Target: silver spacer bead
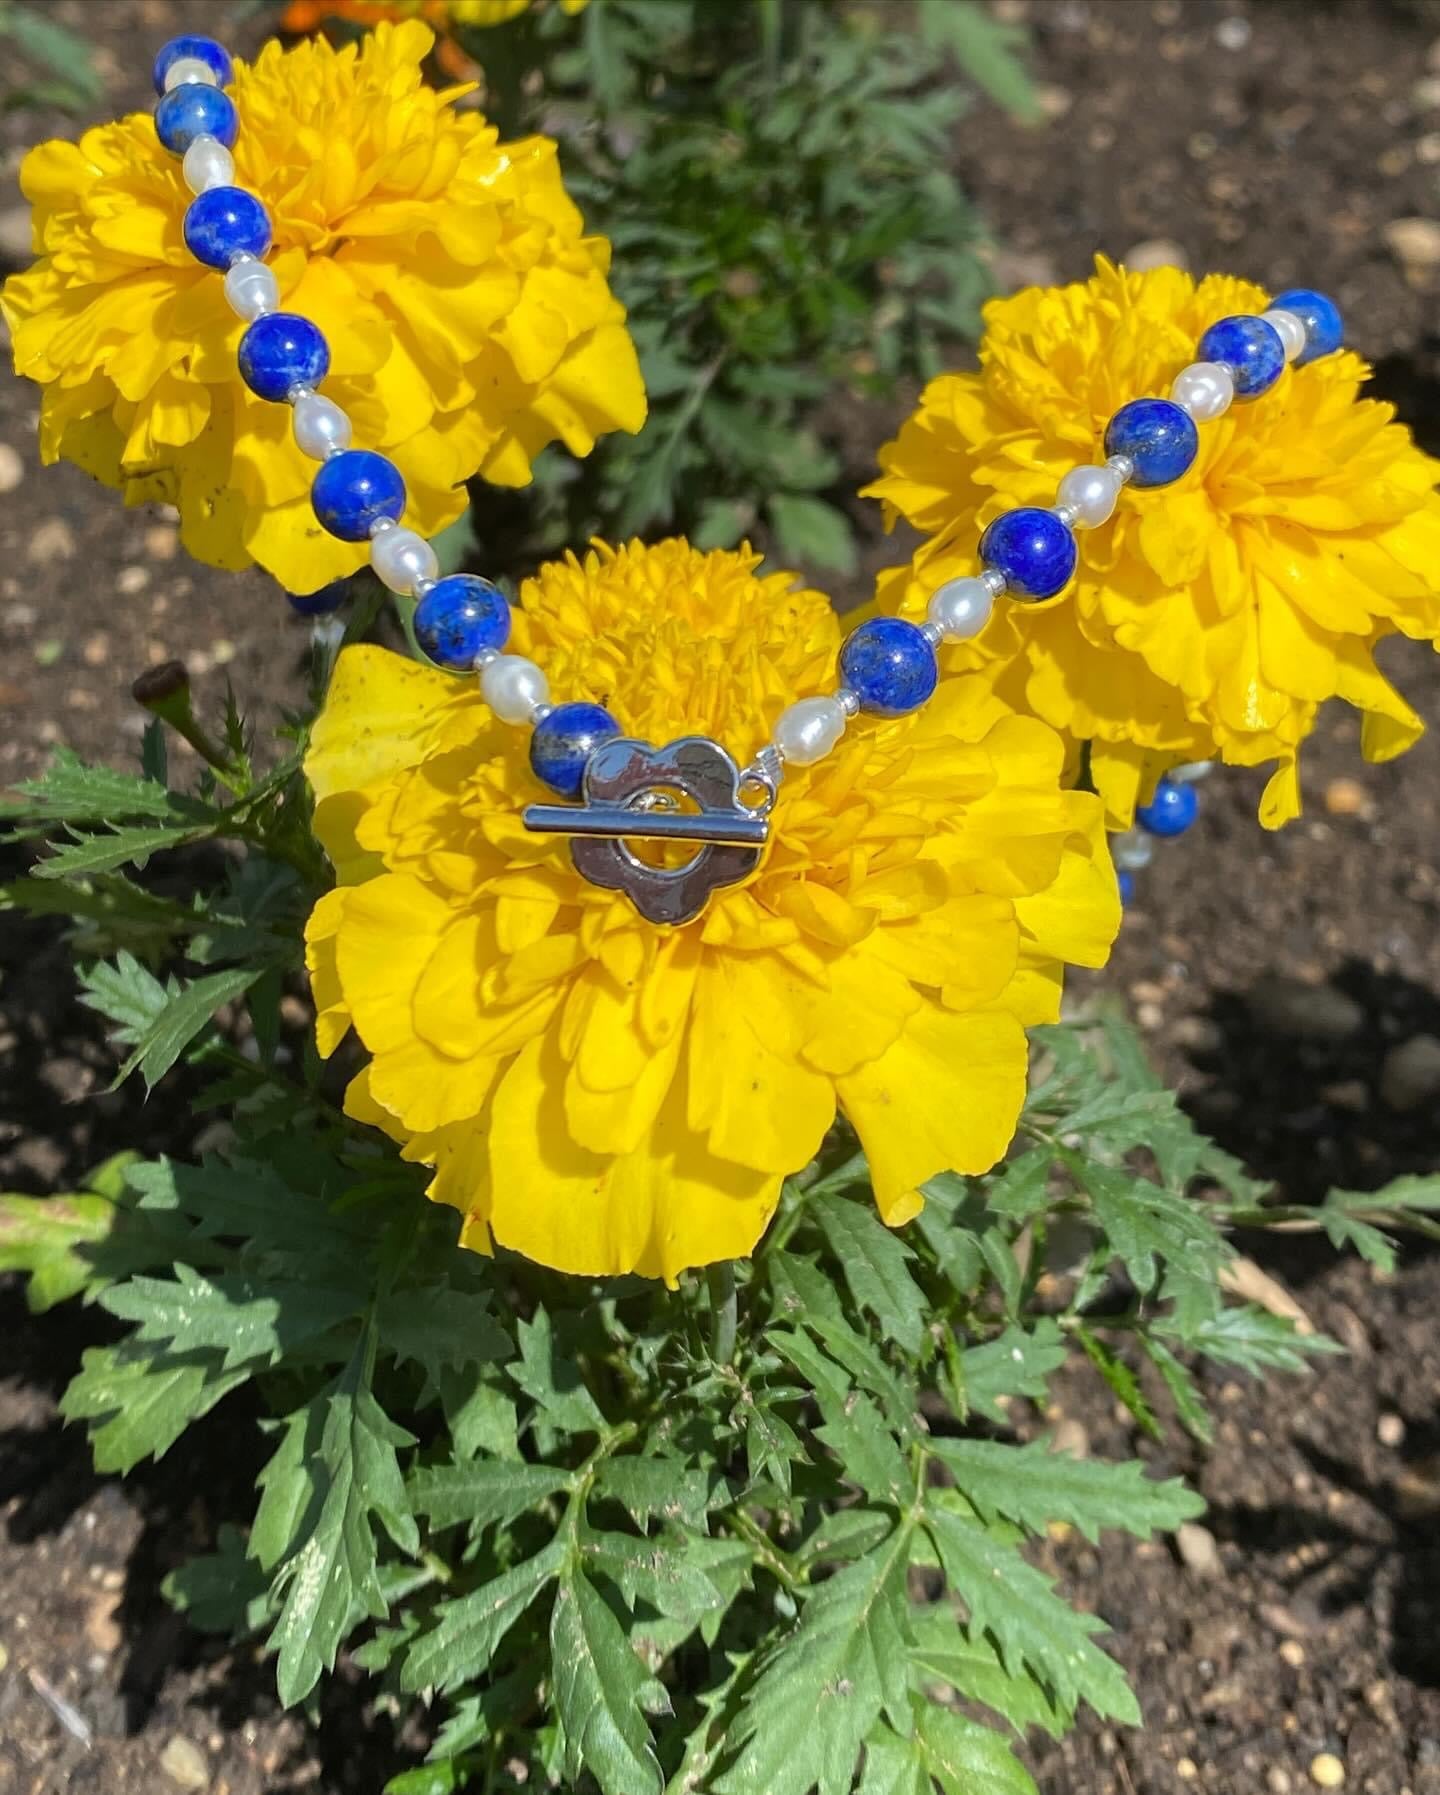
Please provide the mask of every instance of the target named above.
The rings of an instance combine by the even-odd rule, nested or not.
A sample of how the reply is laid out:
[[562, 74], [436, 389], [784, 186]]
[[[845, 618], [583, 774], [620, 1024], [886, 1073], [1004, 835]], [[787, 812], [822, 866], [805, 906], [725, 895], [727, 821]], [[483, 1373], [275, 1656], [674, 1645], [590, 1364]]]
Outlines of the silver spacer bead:
[[832, 695], [841, 706], [847, 718], [852, 718], [858, 714], [860, 709], [860, 698], [849, 686], [841, 685], [836, 689]]
[[1108, 458], [1105, 465], [1111, 469], [1120, 479], [1124, 483], [1128, 483], [1135, 473], [1135, 463], [1132, 457], [1122, 454], [1116, 454]]
[[1080, 511], [1078, 507], [1068, 504], [1059, 504], [1051, 508], [1052, 512], [1062, 523], [1068, 529], [1073, 529], [1080, 515]]
[[395, 520], [383, 515], [375, 519], [369, 527], [368, 534], [372, 540], [397, 527]]
[[418, 601], [426, 595], [438, 582], [434, 579], [423, 577], [414, 582], [411, 591], [411, 596]]
[[554, 710], [555, 706], [547, 703], [537, 705], [531, 713], [531, 722], [532, 726], [541, 724]]
[[500, 657], [500, 651], [492, 648], [481, 649], [472, 662], [472, 669], [478, 675], [490, 664]]
[[1008, 583], [1004, 574], [997, 569], [987, 568], [978, 576], [994, 598], [998, 598], [1005, 593]]
[[945, 639], [945, 631], [941, 626], [933, 622], [926, 622], [921, 628], [921, 633], [933, 648], [937, 649]]

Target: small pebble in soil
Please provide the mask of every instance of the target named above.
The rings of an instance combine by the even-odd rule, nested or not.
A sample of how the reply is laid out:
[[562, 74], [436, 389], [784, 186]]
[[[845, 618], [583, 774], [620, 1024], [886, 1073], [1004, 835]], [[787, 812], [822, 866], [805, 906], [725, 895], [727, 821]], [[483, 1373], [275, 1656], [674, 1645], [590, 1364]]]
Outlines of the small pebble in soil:
[[44, 520], [31, 531], [27, 551], [27, 558], [33, 563], [42, 565], [52, 561], [72, 558], [76, 552], [75, 538], [70, 526], [61, 518], [55, 517]]
[[1397, 1449], [1402, 1445], [1406, 1437], [1406, 1426], [1404, 1421], [1398, 1414], [1386, 1413], [1380, 1416], [1377, 1422], [1376, 1432], [1379, 1442], [1388, 1448]]
[[209, 1767], [203, 1752], [192, 1741], [177, 1733], [168, 1742], [160, 1756], [160, 1766], [175, 1783], [185, 1789], [204, 1789], [209, 1783]]
[[1215, 1537], [1209, 1530], [1195, 1523], [1186, 1522], [1178, 1528], [1175, 1538], [1177, 1550], [1184, 1564], [1199, 1577], [1218, 1578], [1224, 1574]]
[[1318, 1787], [1330, 1789], [1340, 1788], [1345, 1782], [1345, 1768], [1339, 1758], [1330, 1753], [1320, 1753], [1312, 1759], [1309, 1768], [1309, 1773], [1312, 1780]]
[[1289, 1772], [1279, 1766], [1271, 1768], [1267, 1776], [1267, 1788], [1271, 1795], [1291, 1795], [1293, 1784]]
[[1396, 219], [1383, 227], [1382, 234], [1385, 242], [1407, 273], [1423, 275], [1433, 271], [1440, 262], [1440, 224], [1422, 217]]
[[1195, 1762], [1187, 1757], [1183, 1757], [1177, 1761], [1175, 1768], [1177, 1777], [1184, 1781], [1192, 1781], [1199, 1777], [1199, 1769]]
[[1222, 49], [1233, 52], [1238, 52], [1246, 48], [1252, 37], [1252, 27], [1249, 19], [1242, 15], [1237, 14], [1222, 19], [1215, 28], [1215, 39]]
[[1284, 975], [1270, 974], [1258, 979], [1246, 999], [1255, 1022], [1268, 1033], [1318, 1042], [1338, 1042], [1350, 1038], [1363, 1027], [1366, 1012], [1358, 1002], [1327, 984], [1315, 985]]
[[1165, 266], [1188, 271], [1189, 258], [1183, 246], [1174, 240], [1159, 238], [1143, 240], [1133, 245], [1121, 258], [1123, 265], [1132, 272], [1148, 272]]
[[1282, 1661], [1292, 1668], [1297, 1669], [1305, 1663], [1306, 1656], [1303, 1646], [1296, 1640], [1284, 1640], [1278, 1650], [1278, 1654]]
[[24, 476], [24, 466], [21, 456], [10, 444], [0, 443], [0, 493], [9, 493], [19, 486]]
[[122, 568], [116, 577], [115, 584], [116, 590], [125, 596], [131, 596], [140, 592], [149, 584], [150, 574], [148, 569], [140, 565], [133, 565]]
[[163, 522], [151, 526], [145, 531], [143, 541], [146, 554], [152, 559], [166, 561], [173, 559], [178, 551], [178, 531], [173, 524]]
[[1331, 781], [1326, 788], [1324, 795], [1325, 808], [1333, 815], [1352, 816], [1366, 816], [1372, 809], [1368, 795], [1361, 783], [1352, 778], [1342, 777]]
[[1427, 1106], [1440, 1095], [1440, 1039], [1428, 1034], [1420, 1034], [1390, 1049], [1383, 1060], [1379, 1082], [1380, 1094], [1387, 1107], [1399, 1113], [1407, 1113]]
[[1415, 158], [1421, 165], [1430, 166], [1440, 162], [1440, 132], [1431, 132], [1421, 137], [1415, 144]]

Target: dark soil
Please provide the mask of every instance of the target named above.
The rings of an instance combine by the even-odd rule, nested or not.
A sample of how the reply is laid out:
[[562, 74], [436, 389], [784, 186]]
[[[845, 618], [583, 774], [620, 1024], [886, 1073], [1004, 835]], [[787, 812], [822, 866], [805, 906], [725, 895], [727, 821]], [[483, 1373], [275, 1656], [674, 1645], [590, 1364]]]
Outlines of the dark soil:
[[[1213, 1381], [1220, 1431], [1214, 1450], [1141, 1448], [1161, 1468], [1189, 1473], [1208, 1496], [1215, 1558], [1186, 1567], [1169, 1545], [1057, 1540], [1046, 1549], [1076, 1599], [1103, 1615], [1143, 1701], [1145, 1728], [1126, 1733], [1087, 1720], [1062, 1748], [1032, 1740], [1030, 1758], [1045, 1795], [1282, 1794], [1312, 1788], [1311, 1762], [1329, 1752], [1363, 1795], [1440, 1795], [1440, 1258], [1412, 1251], [1392, 1279], [1296, 1239], [1243, 1243], [1348, 1352], [1303, 1379]], [[1388, 222], [1440, 213], [1440, 18], [1425, 8], [1362, 0], [1063, 0], [1027, 6], [996, 8], [1032, 23], [1049, 124], [1027, 133], [982, 109], [957, 135], [958, 164], [995, 230], [1001, 281], [1082, 277], [1096, 248], [1120, 256], [1145, 239], [1177, 239], [1195, 268], [1226, 267], [1278, 286], [1301, 280], [1335, 291], [1385, 396], [1440, 451], [1439, 270], [1406, 269], [1385, 245]], [[1350, 716], [1324, 717], [1306, 760], [1307, 817], [1276, 838], [1253, 821], [1260, 777], [1228, 772], [1211, 780], [1197, 830], [1156, 856], [1108, 973], [1078, 988], [1125, 990], [1162, 1066], [1205, 1126], [1296, 1200], [1440, 1165], [1436, 1105], [1396, 1111], [1379, 1094], [1385, 1053], [1417, 1033], [1440, 1033], [1440, 747], [1432, 737], [1390, 768], [1364, 768]], [[69, 1307], [36, 1322], [12, 1286], [0, 1290], [0, 1795], [173, 1790], [176, 1738], [196, 1746], [215, 1795], [372, 1790], [414, 1757], [401, 1717], [375, 1711], [343, 1666], [317, 1716], [279, 1715], [265, 1664], [199, 1640], [168, 1614], [159, 1580], [228, 1518], [243, 1519], [260, 1443], [232, 1418], [197, 1431], [164, 1462], [120, 1483], [94, 1476], [83, 1436], [60, 1428], [55, 1401], [104, 1319]], [[0, 380], [0, 438], [24, 468], [0, 515], [0, 783], [35, 770], [54, 741], [121, 762], [131, 756], [144, 719], [127, 697], [134, 674], [171, 654], [187, 658], [200, 694], [219, 700], [226, 679], [273, 708], [300, 696], [305, 634], [263, 576], [221, 576], [178, 555], [173, 522], [157, 512], [127, 513], [74, 469], [39, 470], [32, 391]], [[62, 1187], [117, 1147], [187, 1149], [196, 1126], [172, 1093], [145, 1106], [103, 1092], [114, 1066], [49, 930], [5, 919], [0, 941], [0, 1186], [37, 1192]], [[145, 103], [144, 53], [175, 29], [204, 27], [247, 46], [267, 19], [217, 0], [54, 0], [49, 9], [96, 42], [109, 83], [105, 112]], [[1097, 1456], [1135, 1451], [1131, 1427], [1086, 1369], [1061, 1379], [1057, 1413]], [[1440, 660], [1413, 644], [1394, 643], [1385, 663], [1423, 715], [1440, 722]], [[0, 117], [0, 145], [12, 170], [24, 145], [69, 125], [29, 110]], [[1327, 1025], [1306, 1021], [1296, 986], [1331, 992]], [[15, 257], [15, 191], [0, 200], [0, 253]]]

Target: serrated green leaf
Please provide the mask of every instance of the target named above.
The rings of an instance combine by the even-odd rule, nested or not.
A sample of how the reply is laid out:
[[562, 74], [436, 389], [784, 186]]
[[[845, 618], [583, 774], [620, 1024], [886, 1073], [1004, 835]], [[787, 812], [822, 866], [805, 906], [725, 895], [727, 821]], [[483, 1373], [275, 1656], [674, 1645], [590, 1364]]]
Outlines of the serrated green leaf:
[[222, 1367], [226, 1371], [257, 1360], [272, 1362], [319, 1337], [355, 1314], [358, 1306], [356, 1290], [298, 1283], [279, 1284], [243, 1274], [223, 1275], [212, 1279], [182, 1263], [176, 1265], [173, 1280], [138, 1275], [102, 1294], [101, 1307], [134, 1325], [139, 1341], [165, 1343], [177, 1354], [212, 1348], [219, 1353]]
[[896, 1527], [873, 1552], [829, 1578], [808, 1598], [796, 1629], [769, 1654], [732, 1723], [728, 1742], [737, 1755], [714, 1784], [716, 1795], [804, 1795], [817, 1785], [825, 1795], [843, 1795], [851, 1788], [861, 1745], [882, 1714], [898, 1729], [912, 1724], [908, 1692], [908, 1605], [906, 1589], [909, 1523]]
[[857, 1795], [932, 1795], [937, 1785], [944, 1795], [1036, 1795], [1035, 1785], [1000, 1733], [958, 1713], [916, 1697], [914, 1730], [908, 1739], [887, 1728], [877, 1731], [867, 1743], [865, 1772]]
[[391, 1778], [384, 1786], [383, 1795], [453, 1795], [467, 1786], [471, 1780], [472, 1772], [453, 1758], [425, 1765]]
[[564, 1729], [567, 1773], [573, 1784], [587, 1768], [606, 1795], [660, 1795], [664, 1782], [643, 1708], [669, 1702], [644, 1669], [611, 1609], [579, 1569], [570, 1564], [560, 1578], [551, 1615], [550, 1638], [554, 1705]]
[[1010, 1325], [996, 1340], [965, 1350], [961, 1357], [967, 1399], [971, 1408], [997, 1422], [1006, 1419], [1000, 1399], [1018, 1395], [1037, 1401], [1045, 1398], [1049, 1377], [1065, 1363], [1066, 1349], [1060, 1329], [1050, 1317], [1041, 1317], [1028, 1328]]
[[146, 1457], [161, 1457], [192, 1423], [248, 1378], [247, 1371], [222, 1372], [211, 1354], [182, 1359], [173, 1355], [157, 1355], [134, 1342], [124, 1341], [115, 1346], [86, 1349], [79, 1374], [72, 1380], [61, 1401], [60, 1412], [65, 1419], [88, 1419], [97, 1470], [125, 1473]]
[[1204, 1511], [1204, 1502], [1178, 1480], [1148, 1480], [1138, 1460], [1115, 1464], [1054, 1453], [1043, 1440], [1022, 1446], [977, 1439], [933, 1439], [928, 1450], [947, 1468], [963, 1495], [986, 1523], [1000, 1515], [1039, 1535], [1054, 1520], [1071, 1524], [1094, 1543], [1103, 1528], [1122, 1529], [1144, 1539], [1157, 1530], [1169, 1531]]
[[33, 866], [32, 876], [42, 879], [71, 878], [114, 870], [127, 865], [144, 866], [153, 853], [202, 839], [214, 832], [214, 825], [173, 823], [116, 827], [90, 836], [76, 832], [70, 841], [54, 845], [54, 851]]
[[1160, 1260], [1185, 1277], [1198, 1280], [1202, 1291], [1213, 1290], [1215, 1277], [1230, 1252], [1214, 1221], [1198, 1203], [1123, 1170], [1086, 1162], [1080, 1164], [1077, 1171], [1092, 1202], [1096, 1218], [1139, 1291], [1153, 1291], [1158, 1281]]
[[810, 1463], [800, 1438], [791, 1426], [762, 1395], [753, 1394], [735, 1410], [743, 1422], [749, 1478], [753, 1483], [770, 1476], [787, 1495], [791, 1488], [793, 1467]]
[[1214, 1424], [1194, 1379], [1183, 1364], [1161, 1340], [1146, 1332], [1139, 1335], [1140, 1343], [1159, 1373], [1170, 1394], [1181, 1424], [1192, 1436], [1203, 1444], [1212, 1444], [1214, 1437]]
[[217, 1534], [217, 1551], [194, 1558], [167, 1574], [161, 1588], [165, 1597], [198, 1631], [233, 1635], [252, 1634], [264, 1627], [269, 1615], [269, 1579], [249, 1555], [243, 1533], [231, 1523], [222, 1523]]
[[766, 1343], [793, 1364], [813, 1390], [826, 1423], [816, 1433], [836, 1456], [844, 1475], [876, 1498], [900, 1503], [906, 1495], [909, 1478], [905, 1457], [871, 1399], [851, 1388], [846, 1374], [800, 1334], [787, 1329], [771, 1328]]
[[107, 1238], [116, 1222], [116, 1205], [98, 1194], [79, 1192], [40, 1198], [0, 1193], [0, 1272], [18, 1271], [28, 1275], [27, 1300], [32, 1312], [39, 1313], [97, 1285], [95, 1267], [83, 1250]]
[[849, 1323], [836, 1289], [824, 1272], [809, 1260], [784, 1252], [772, 1254], [766, 1264], [778, 1311], [809, 1329], [841, 1367], [848, 1371], [858, 1385], [879, 1400], [888, 1425], [905, 1439], [916, 1437], [914, 1419], [918, 1399], [915, 1387], [892, 1368], [878, 1349]]
[[442, 1285], [410, 1286], [387, 1297], [377, 1306], [378, 1334], [382, 1349], [402, 1363], [413, 1362], [434, 1375], [446, 1369], [507, 1361], [514, 1353], [514, 1342], [489, 1311], [489, 1295]]
[[1062, 1738], [1073, 1722], [1073, 1711], [1055, 1703], [1047, 1686], [1022, 1667], [1014, 1673], [1005, 1666], [991, 1641], [978, 1631], [966, 1630], [948, 1604], [926, 1610], [912, 1621], [915, 1642], [910, 1655], [913, 1675], [922, 1687], [938, 1683], [1006, 1718], [1022, 1739], [1031, 1725], [1040, 1727], [1054, 1738]]
[[854, 534], [848, 518], [843, 511], [808, 494], [794, 493], [776, 493], [768, 500], [767, 509], [781, 559], [788, 564], [844, 574], [854, 573], [857, 563]]
[[1200, 1327], [1184, 1335], [1184, 1344], [1213, 1359], [1258, 1374], [1268, 1368], [1294, 1373], [1309, 1370], [1305, 1357], [1343, 1352], [1343, 1347], [1321, 1334], [1300, 1334], [1291, 1318], [1275, 1315], [1255, 1305], [1241, 1304], [1224, 1307]]
[[[946, 1172], [921, 1187], [927, 1203], [912, 1225], [933, 1253], [935, 1261], [952, 1288], [962, 1296], [971, 1296], [978, 1289], [984, 1272], [984, 1262], [978, 1247], [976, 1228], [971, 1223], [982, 1206], [967, 1179]], [[987, 1187], [984, 1200], [988, 1201], [991, 1187]]]
[[263, 970], [253, 967], [236, 967], [209, 974], [182, 987], [147, 1024], [135, 1043], [134, 1049], [116, 1074], [116, 1086], [138, 1068], [148, 1087], [152, 1089], [224, 1004], [240, 996], [256, 984]]
[[293, 1553], [314, 1514], [320, 1445], [325, 1419], [323, 1402], [317, 1399], [285, 1418], [280, 1443], [257, 1478], [260, 1497], [249, 1541], [250, 1554], [264, 1571], [272, 1573]]
[[558, 1574], [566, 1561], [566, 1547], [558, 1540], [552, 1540], [542, 1551], [466, 1596], [446, 1603], [435, 1626], [417, 1640], [406, 1655], [401, 1674], [402, 1687], [412, 1692], [429, 1688], [448, 1689], [481, 1676], [507, 1632], [541, 1592]]
[[886, 1333], [911, 1354], [919, 1353], [924, 1337], [925, 1305], [923, 1293], [907, 1271], [915, 1255], [879, 1219], [871, 1207], [836, 1196], [817, 1200], [810, 1210], [837, 1258], [856, 1305], [874, 1315]]
[[607, 1532], [588, 1532], [581, 1543], [586, 1571], [609, 1578], [633, 1613], [639, 1603], [647, 1603], [659, 1614], [694, 1625], [705, 1615], [727, 1605], [708, 1572], [707, 1561], [729, 1562], [735, 1556], [734, 1542], [712, 1540], [677, 1529], [654, 1538]]
[[179, 798], [159, 782], [99, 766], [86, 765], [70, 748], [57, 747], [50, 763], [39, 778], [20, 783], [14, 800], [0, 801], [0, 823], [109, 823], [121, 818], [162, 820], [175, 816], [177, 804], [189, 803], [193, 811], [207, 808]]
[[519, 1321], [517, 1332], [522, 1360], [507, 1367], [508, 1374], [518, 1387], [536, 1403], [545, 1421], [559, 1430], [572, 1433], [602, 1432], [606, 1423], [576, 1364], [561, 1357], [554, 1341], [551, 1319], [544, 1306], [539, 1306], [531, 1322]]
[[415, 1443], [412, 1436], [385, 1416], [369, 1387], [375, 1347], [372, 1326], [359, 1341], [345, 1370], [327, 1392], [313, 1502], [319, 1509], [313, 1530], [281, 1569], [278, 1587], [284, 1590], [284, 1605], [269, 1642], [278, 1653], [277, 1682], [282, 1702], [288, 1706], [304, 1698], [333, 1663], [353, 1609], [383, 1619], [387, 1607], [379, 1579], [371, 1515], [377, 1516], [402, 1552], [418, 1553], [418, 1531], [411, 1516], [395, 1448]]
[[608, 1497], [620, 1503], [640, 1526], [653, 1517], [669, 1522], [679, 1520], [694, 1528], [703, 1525], [710, 1489], [705, 1474], [689, 1469], [674, 1459], [631, 1456], [610, 1458], [602, 1465], [594, 1486], [594, 1495]]
[[1053, 1688], [1059, 1700], [1071, 1709], [1083, 1698], [1101, 1715], [1138, 1726], [1140, 1710], [1119, 1666], [1093, 1644], [1091, 1636], [1104, 1628], [1095, 1616], [1076, 1612], [1056, 1594], [1048, 1578], [1028, 1564], [1011, 1543], [979, 1524], [932, 1501], [927, 1506], [926, 1526], [953, 1592], [965, 1602], [973, 1625], [993, 1637], [1007, 1670], [1019, 1675], [1026, 1666]]
[[81, 1002], [117, 1024], [115, 1039], [130, 1044], [137, 1040], [179, 989], [173, 979], [169, 985], [162, 983], [127, 950], [121, 950], [113, 962], [102, 961], [80, 970]]
[[1130, 1367], [1087, 1327], [1076, 1324], [1074, 1334], [1110, 1389], [1148, 1438], [1158, 1442], [1163, 1439], [1163, 1432]]
[[571, 1473], [563, 1468], [501, 1460], [479, 1459], [461, 1463], [423, 1467], [412, 1473], [408, 1485], [415, 1512], [426, 1516], [437, 1529], [464, 1523], [478, 1530], [486, 1526], [508, 1523], [572, 1485]]

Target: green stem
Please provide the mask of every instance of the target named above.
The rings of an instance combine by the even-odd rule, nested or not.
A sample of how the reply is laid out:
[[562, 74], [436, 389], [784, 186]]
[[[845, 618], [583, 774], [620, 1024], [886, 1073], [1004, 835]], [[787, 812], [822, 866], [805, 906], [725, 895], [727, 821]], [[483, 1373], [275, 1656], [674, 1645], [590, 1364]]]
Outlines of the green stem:
[[738, 1302], [733, 1261], [726, 1260], [709, 1266], [706, 1273], [711, 1309], [710, 1354], [715, 1363], [728, 1366], [733, 1362], [738, 1325]]
[[790, 1556], [772, 1542], [767, 1535], [744, 1510], [737, 1508], [725, 1516], [725, 1524], [754, 1549], [758, 1562], [792, 1594], [801, 1595], [807, 1591], [807, 1581]]

